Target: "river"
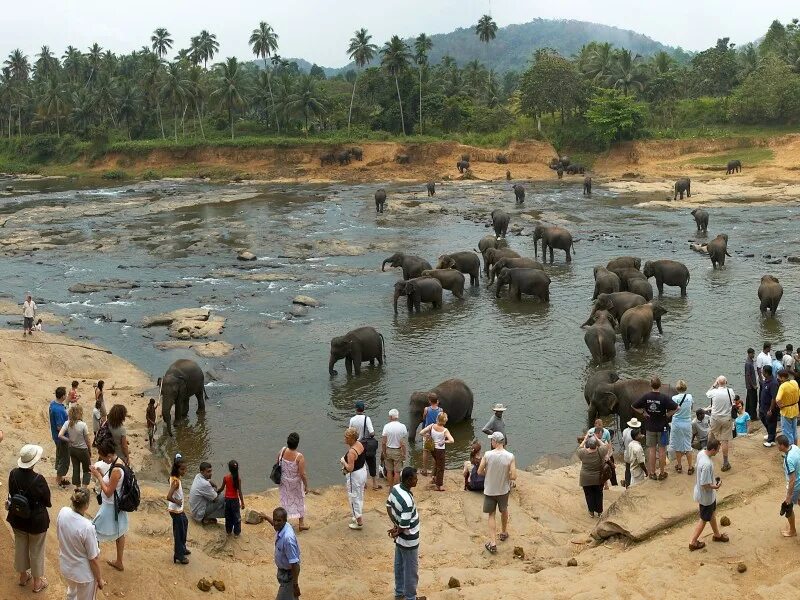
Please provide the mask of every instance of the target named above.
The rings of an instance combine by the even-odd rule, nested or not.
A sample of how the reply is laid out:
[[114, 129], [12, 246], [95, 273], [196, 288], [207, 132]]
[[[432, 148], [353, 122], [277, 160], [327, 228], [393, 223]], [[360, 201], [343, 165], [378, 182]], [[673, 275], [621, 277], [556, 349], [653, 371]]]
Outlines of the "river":
[[[742, 389], [744, 351], [768, 338], [781, 348], [797, 330], [796, 295], [800, 281], [795, 264], [768, 265], [762, 255], [790, 255], [797, 243], [798, 205], [749, 205], [745, 199], [712, 210], [708, 238], [728, 232], [731, 257], [724, 270], [713, 271], [707, 257], [691, 251], [687, 242], [696, 238], [690, 208], [638, 206], [655, 196], [612, 195], [596, 185], [591, 200], [582, 196], [578, 179], [560, 183], [529, 185], [525, 207], [516, 209], [507, 182], [464, 182], [439, 184], [433, 206], [425, 206], [424, 185], [384, 183], [390, 197], [385, 215], [375, 215], [372, 185], [215, 184], [199, 182], [156, 182], [104, 187], [102, 182], [39, 181], [17, 183], [15, 193], [0, 199], [0, 241], [7, 252], [0, 269], [6, 295], [19, 303], [30, 289], [44, 310], [69, 318], [61, 331], [102, 344], [157, 378], [175, 358], [190, 357], [219, 378], [207, 387], [211, 398], [205, 418], [192, 417], [173, 440], [161, 438], [160, 447], [167, 453], [179, 448], [194, 463], [208, 458], [219, 471], [229, 459], [237, 458], [247, 490], [264, 489], [269, 470], [289, 431], [299, 432], [312, 487], [342, 481], [337, 460], [344, 452], [342, 433], [357, 399], [363, 400], [378, 429], [386, 422], [388, 409], [396, 407], [407, 422], [409, 394], [453, 377], [464, 379], [475, 394], [474, 421], [451, 427], [457, 442], [448, 451], [448, 465], [454, 467], [467, 457], [469, 444], [489, 418], [493, 402], [507, 403], [507, 431], [519, 465], [527, 465], [546, 455], [570, 456], [587, 417], [582, 385], [594, 366], [579, 327], [589, 313], [593, 286], [592, 267], [620, 255], [675, 259], [686, 263], [692, 275], [686, 299], [674, 288], [666, 288], [663, 338], [655, 331], [649, 344], [626, 352], [619, 341], [615, 366], [623, 375], [688, 381], [690, 392], [701, 397], [717, 374], [726, 374], [737, 391]], [[552, 280], [550, 302], [497, 300], [483, 281], [460, 302], [446, 292], [443, 310], [424, 309], [422, 315], [392, 314], [392, 289], [400, 270], [379, 271], [393, 247], [435, 262], [440, 253], [472, 249], [488, 230], [474, 218], [502, 205], [530, 232], [533, 217], [568, 227], [576, 238], [574, 262], [566, 266], [562, 252], [547, 270]], [[228, 319], [222, 338], [237, 347], [230, 357], [203, 359], [186, 350], [159, 351], [152, 344], [167, 339], [165, 329], [141, 329], [142, 317], [179, 308], [205, 306]], [[342, 362], [335, 378], [326, 373], [330, 337], [370, 324], [386, 336], [388, 364], [348, 379]], [[761, 319], [756, 294], [760, 276], [774, 273], [785, 287], [777, 319]], [[70, 285], [113, 279], [135, 282], [138, 288], [73, 295]], [[312, 295], [323, 305], [282, 326], [269, 322], [282, 320], [296, 294]], [[255, 282], [235, 277], [250, 272], [291, 274], [297, 281]], [[508, 235], [511, 248], [533, 257], [532, 237]], [[250, 264], [235, 260], [238, 248], [248, 248], [260, 258]], [[353, 256], [331, 256], [325, 250], [345, 246]], [[192, 287], [161, 288], [164, 282]]]

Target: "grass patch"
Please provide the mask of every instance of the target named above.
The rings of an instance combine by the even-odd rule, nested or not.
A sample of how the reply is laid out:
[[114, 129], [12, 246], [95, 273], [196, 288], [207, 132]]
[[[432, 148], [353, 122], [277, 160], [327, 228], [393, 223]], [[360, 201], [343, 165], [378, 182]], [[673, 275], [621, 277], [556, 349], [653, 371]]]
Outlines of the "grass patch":
[[704, 156], [695, 157], [686, 161], [687, 164], [700, 165], [723, 168], [727, 166], [728, 161], [737, 159], [742, 161], [743, 167], [752, 166], [774, 158], [774, 152], [768, 148], [742, 148], [727, 151], [726, 153]]
[[101, 175], [102, 179], [107, 180], [121, 180], [126, 178], [125, 172], [120, 170], [110, 170], [105, 172]]

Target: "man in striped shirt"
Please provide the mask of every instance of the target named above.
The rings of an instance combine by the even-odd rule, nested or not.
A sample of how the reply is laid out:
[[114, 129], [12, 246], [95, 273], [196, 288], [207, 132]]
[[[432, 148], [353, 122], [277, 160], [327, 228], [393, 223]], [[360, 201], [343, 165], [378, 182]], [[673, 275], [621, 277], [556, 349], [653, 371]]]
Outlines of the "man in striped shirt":
[[417, 485], [417, 470], [412, 467], [405, 467], [401, 472], [400, 483], [392, 487], [386, 503], [387, 513], [393, 525], [387, 534], [395, 540], [395, 557], [394, 562], [395, 584], [395, 600], [425, 600], [425, 597], [416, 595], [418, 577], [419, 519], [413, 494], [411, 490]]

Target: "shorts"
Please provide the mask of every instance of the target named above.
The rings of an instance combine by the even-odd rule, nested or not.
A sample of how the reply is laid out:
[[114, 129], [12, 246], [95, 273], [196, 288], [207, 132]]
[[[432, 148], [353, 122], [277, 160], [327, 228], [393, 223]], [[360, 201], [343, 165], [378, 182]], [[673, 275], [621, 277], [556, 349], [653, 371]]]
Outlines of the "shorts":
[[387, 448], [384, 457], [384, 462], [387, 473], [400, 473], [403, 468], [405, 460], [401, 448]]
[[483, 512], [489, 514], [494, 513], [497, 509], [501, 512], [507, 512], [508, 508], [508, 504], [509, 492], [505, 494], [497, 496], [484, 495]]
[[710, 505], [699, 505], [699, 511], [700, 519], [705, 522], [710, 522], [713, 517], [716, 510], [716, 501]]
[[24, 330], [29, 330], [33, 329], [34, 321], [33, 317], [24, 317]]
[[647, 448], [660, 446], [661, 447], [666, 447], [667, 443], [666, 436], [666, 432], [656, 432], [646, 431], [646, 444]]
[[728, 441], [732, 439], [733, 435], [732, 431], [733, 427], [733, 422], [731, 418], [723, 419], [716, 419], [712, 417], [709, 430], [709, 438], [712, 437], [720, 441]]

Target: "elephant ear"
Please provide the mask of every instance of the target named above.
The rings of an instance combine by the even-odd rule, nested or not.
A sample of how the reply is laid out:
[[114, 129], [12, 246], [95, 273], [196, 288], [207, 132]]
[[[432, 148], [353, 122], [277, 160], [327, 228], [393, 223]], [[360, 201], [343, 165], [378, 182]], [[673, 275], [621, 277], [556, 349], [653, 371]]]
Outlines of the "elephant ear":
[[611, 391], [606, 391], [600, 395], [601, 399], [603, 400], [602, 404], [608, 409], [608, 414], [612, 414], [617, 411], [618, 403], [618, 399], [615, 393]]

